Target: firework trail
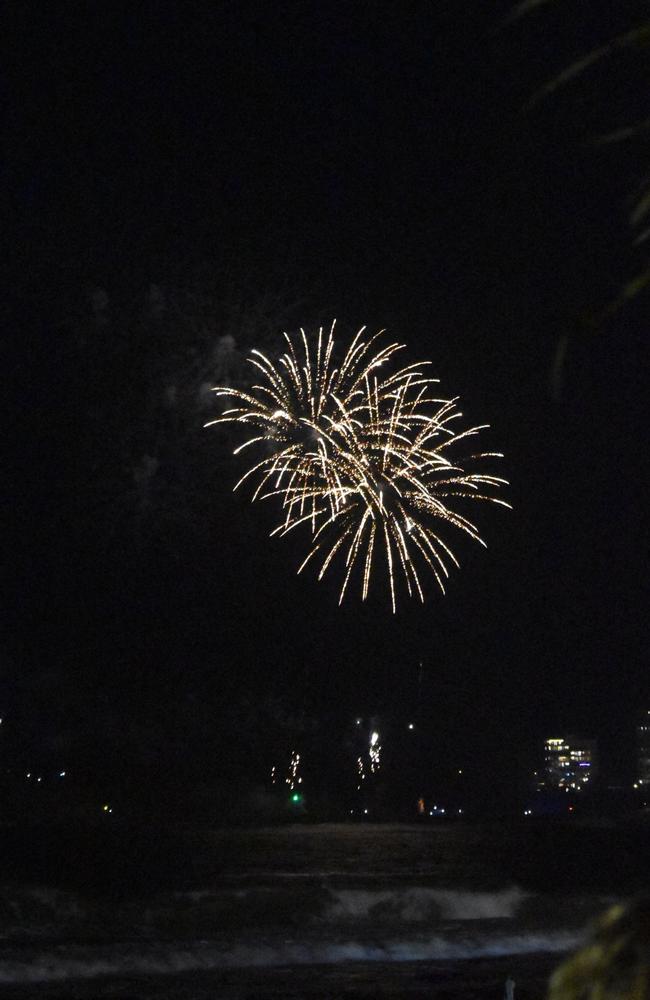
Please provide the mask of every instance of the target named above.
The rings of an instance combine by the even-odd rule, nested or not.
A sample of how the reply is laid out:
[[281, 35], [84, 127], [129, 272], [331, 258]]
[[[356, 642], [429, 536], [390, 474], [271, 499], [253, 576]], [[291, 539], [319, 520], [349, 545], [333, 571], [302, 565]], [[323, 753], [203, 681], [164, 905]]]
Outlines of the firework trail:
[[251, 466], [234, 488], [251, 478], [256, 484], [252, 499], [280, 497], [283, 518], [272, 534], [284, 534], [306, 522], [311, 530], [311, 546], [299, 572], [313, 559], [320, 563], [319, 580], [332, 563], [343, 562], [340, 604], [355, 569], [360, 570], [362, 600], [367, 597], [373, 568], [382, 550], [390, 587], [392, 609], [396, 609], [396, 577], [404, 579], [409, 596], [424, 597], [420, 576], [423, 565], [432, 571], [443, 592], [449, 563], [459, 563], [440, 533], [446, 526], [456, 528], [483, 544], [476, 525], [457, 509], [459, 501], [476, 500], [511, 506], [494, 494], [507, 480], [489, 474], [465, 470], [484, 459], [502, 457], [499, 452], [475, 452], [461, 459], [454, 456], [487, 425], [457, 431], [454, 424], [463, 416], [456, 407], [457, 399], [439, 399], [433, 390], [438, 381], [425, 373], [429, 363], [410, 364], [391, 373], [380, 371], [403, 345], [394, 342], [382, 348], [377, 342], [383, 331], [364, 339], [364, 327], [356, 335], [339, 366], [334, 363], [334, 325], [325, 337], [321, 328], [313, 348], [302, 329], [298, 349], [285, 333], [288, 350], [275, 363], [256, 350], [249, 360], [263, 377], [250, 391], [217, 386], [217, 395], [231, 397], [237, 404], [209, 423], [236, 422], [251, 426], [255, 433], [234, 452], [256, 445], [266, 448], [268, 454]]

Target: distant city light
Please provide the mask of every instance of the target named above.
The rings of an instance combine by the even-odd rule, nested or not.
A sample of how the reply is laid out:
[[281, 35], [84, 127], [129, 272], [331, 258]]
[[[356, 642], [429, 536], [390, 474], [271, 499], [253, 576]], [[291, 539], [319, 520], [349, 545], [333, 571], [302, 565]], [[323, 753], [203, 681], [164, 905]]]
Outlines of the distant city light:
[[643, 723], [637, 726], [637, 745], [636, 776], [635, 788], [640, 788], [644, 787], [650, 783], [650, 726], [646, 725], [647, 716], [650, 716], [649, 710], [643, 718]]
[[409, 730], [413, 730], [414, 728], [414, 724], [409, 722], [408, 727]]
[[61, 771], [58, 776], [62, 778], [66, 776], [66, 771]]

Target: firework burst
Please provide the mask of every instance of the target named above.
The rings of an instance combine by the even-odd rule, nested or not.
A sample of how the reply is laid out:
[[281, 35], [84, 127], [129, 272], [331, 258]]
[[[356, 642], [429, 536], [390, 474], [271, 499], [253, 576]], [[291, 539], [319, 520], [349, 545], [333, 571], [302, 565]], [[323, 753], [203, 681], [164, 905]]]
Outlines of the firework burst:
[[313, 347], [302, 329], [298, 350], [285, 333], [288, 350], [275, 363], [256, 350], [249, 360], [263, 377], [249, 392], [217, 386], [217, 395], [231, 397], [238, 404], [210, 423], [234, 422], [249, 425], [255, 432], [236, 452], [257, 444], [268, 452], [246, 472], [234, 489], [251, 478], [256, 484], [252, 499], [280, 497], [283, 518], [272, 534], [284, 534], [305, 523], [311, 528], [311, 545], [299, 572], [313, 559], [319, 564], [319, 580], [333, 563], [343, 562], [341, 602], [354, 572], [360, 572], [362, 600], [367, 597], [373, 566], [381, 559], [388, 573], [393, 612], [396, 607], [396, 577], [402, 576], [409, 595], [425, 600], [420, 576], [423, 566], [431, 570], [444, 593], [449, 563], [459, 563], [441, 534], [447, 524], [484, 543], [475, 524], [457, 509], [467, 499], [510, 505], [493, 494], [507, 482], [493, 475], [465, 469], [479, 461], [503, 456], [495, 452], [472, 453], [461, 461], [456, 455], [487, 425], [456, 431], [456, 422], [461, 418], [456, 399], [439, 399], [434, 390], [437, 380], [426, 374], [428, 363], [412, 364], [384, 375], [384, 366], [403, 345], [378, 346], [383, 331], [364, 339], [364, 327], [357, 333], [339, 366], [334, 363], [334, 324], [326, 336], [321, 329]]

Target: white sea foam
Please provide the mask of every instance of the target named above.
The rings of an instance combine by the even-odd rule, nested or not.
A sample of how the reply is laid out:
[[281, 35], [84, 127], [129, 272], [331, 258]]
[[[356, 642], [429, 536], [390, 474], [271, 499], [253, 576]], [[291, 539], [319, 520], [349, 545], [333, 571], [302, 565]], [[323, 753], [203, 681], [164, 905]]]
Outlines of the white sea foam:
[[416, 887], [403, 887], [388, 890], [348, 889], [331, 890], [332, 902], [325, 912], [325, 918], [331, 920], [352, 920], [377, 919], [381, 921], [397, 919], [412, 922], [420, 922], [432, 920], [461, 920], [510, 919], [515, 916], [520, 905], [529, 896], [523, 890], [513, 887], [494, 892], [477, 892]]
[[112, 975], [160, 975], [231, 968], [260, 967], [280, 965], [333, 964], [349, 962], [384, 962], [456, 960], [534, 953], [567, 951], [579, 944], [579, 935], [565, 931], [545, 933], [497, 935], [475, 939], [451, 940], [439, 935], [418, 940], [390, 939], [370, 943], [356, 940], [332, 942], [288, 940], [255, 944], [242, 942], [224, 947], [205, 942], [163, 945], [147, 943], [140, 945], [73, 946], [69, 948], [43, 949], [0, 961], [0, 982], [4, 984], [93, 978]]

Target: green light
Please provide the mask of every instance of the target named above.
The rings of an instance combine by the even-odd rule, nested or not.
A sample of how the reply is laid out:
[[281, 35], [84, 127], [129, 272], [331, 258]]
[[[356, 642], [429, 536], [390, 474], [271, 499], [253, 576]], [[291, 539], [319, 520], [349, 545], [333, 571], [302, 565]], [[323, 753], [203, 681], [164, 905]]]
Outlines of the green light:
[[291, 801], [295, 803], [297, 803], [301, 801], [301, 797], [298, 793], [294, 793], [291, 797]]

